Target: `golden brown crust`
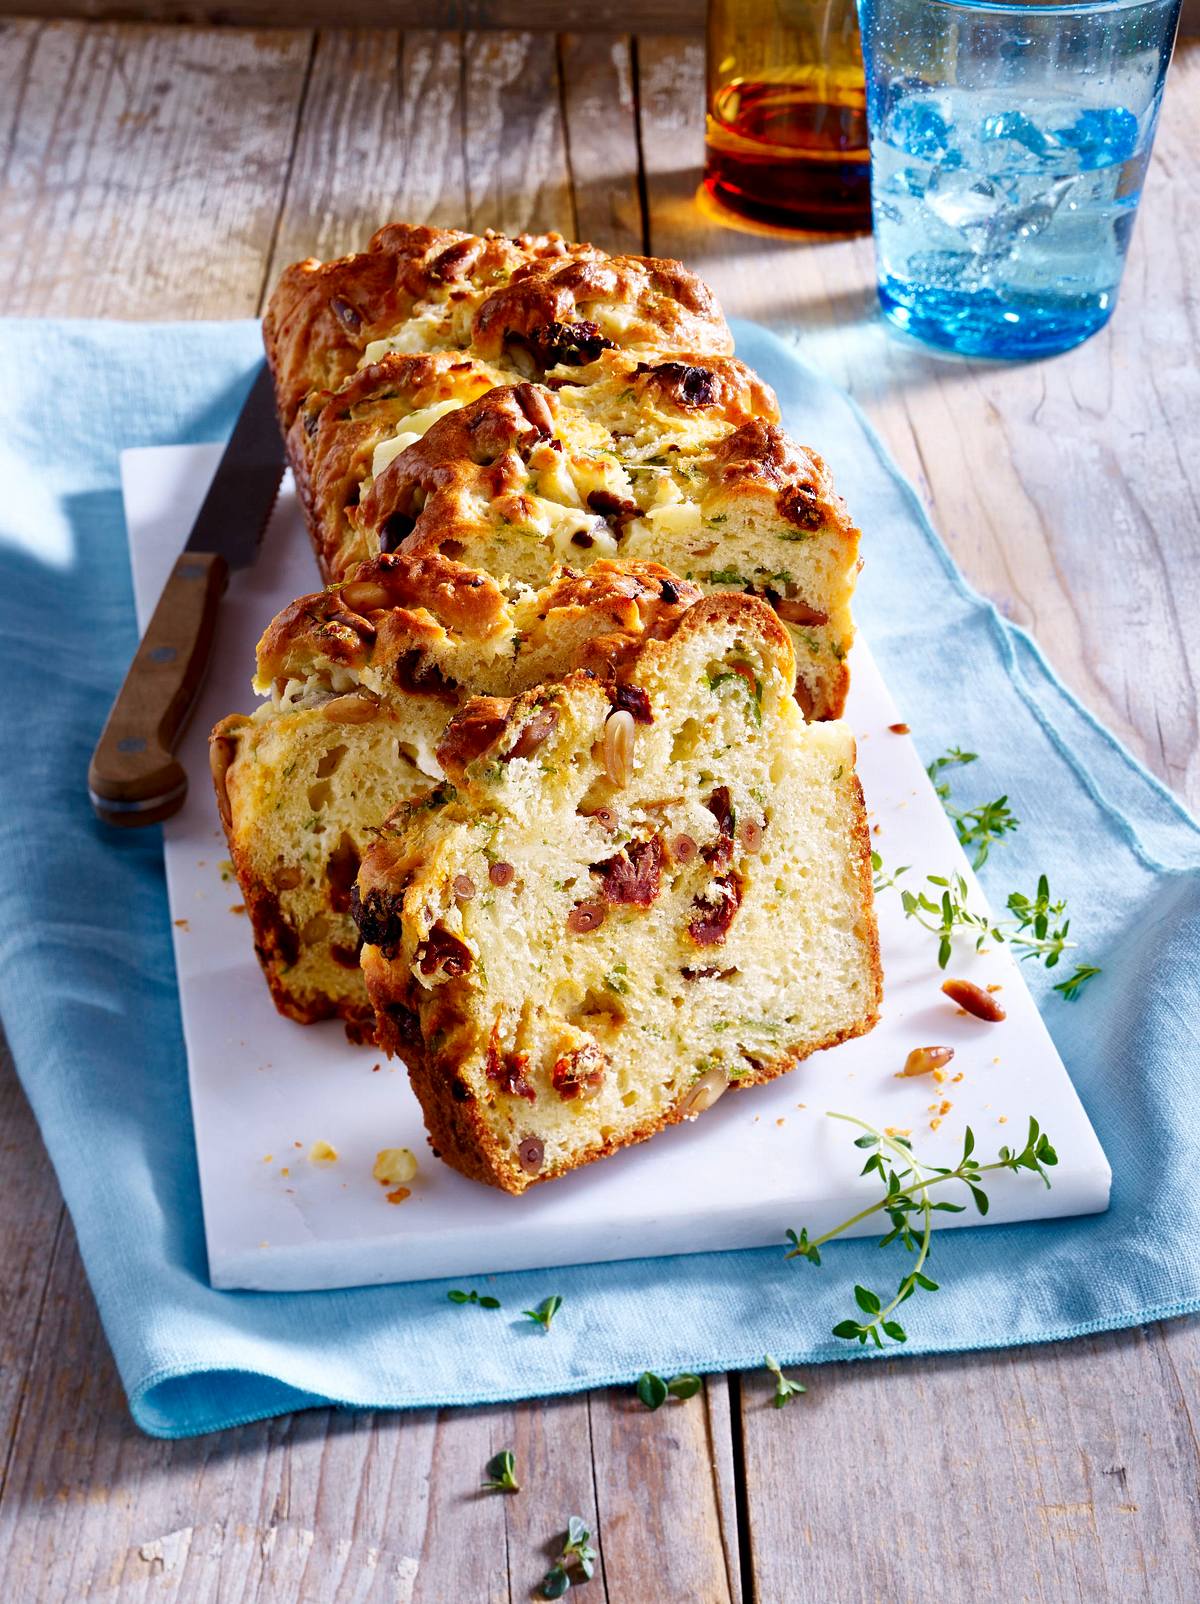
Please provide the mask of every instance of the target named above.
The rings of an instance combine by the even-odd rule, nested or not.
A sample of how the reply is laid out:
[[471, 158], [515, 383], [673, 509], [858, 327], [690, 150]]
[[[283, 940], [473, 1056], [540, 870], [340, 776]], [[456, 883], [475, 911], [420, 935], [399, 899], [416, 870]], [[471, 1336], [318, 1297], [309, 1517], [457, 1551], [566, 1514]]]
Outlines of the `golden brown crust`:
[[420, 225], [391, 223], [377, 231], [366, 251], [323, 264], [312, 257], [287, 268], [271, 297], [263, 321], [264, 342], [276, 384], [281, 422], [287, 430], [305, 398], [312, 390], [333, 389], [354, 370], [368, 344], [393, 332], [420, 302], [442, 293], [447, 299], [503, 286], [516, 271], [542, 260], [552, 262], [570, 254], [587, 255], [594, 249], [586, 245], [568, 245], [559, 235], [525, 235], [512, 239], [490, 232], [478, 235]]
[[[474, 317], [473, 347], [485, 359], [497, 360], [516, 344], [528, 352], [539, 371], [560, 365], [578, 366], [595, 360], [603, 350], [618, 344], [624, 350], [684, 350], [722, 354], [732, 353], [732, 339], [715, 296], [701, 280], [678, 261], [634, 256], [601, 257], [593, 255], [545, 265], [514, 276], [512, 283], [488, 296]], [[619, 308], [619, 327], [608, 315]]]
[[[402, 659], [406, 662], [408, 683], [401, 687], [412, 690], [434, 649], [452, 635], [462, 640], [484, 641], [509, 630], [528, 609], [514, 609], [494, 579], [449, 558], [395, 552], [359, 565], [347, 581], [293, 601], [272, 620], [258, 646], [258, 672], [261, 683], [302, 678], [338, 667], [360, 671], [370, 666], [393, 678]], [[579, 665], [611, 677], [649, 639], [664, 637], [702, 592], [655, 562], [615, 562], [602, 558], [582, 573], [562, 569], [537, 596], [533, 627], [539, 633], [568, 630], [584, 617], [589, 621]]]
[[[376, 1012], [377, 1043], [389, 1054], [403, 1057], [413, 1089], [421, 1105], [428, 1141], [435, 1154], [468, 1178], [519, 1196], [532, 1186], [552, 1179], [642, 1142], [689, 1117], [682, 1104], [643, 1123], [617, 1141], [610, 1140], [581, 1154], [573, 1164], [545, 1170], [534, 1176], [526, 1175], [507, 1153], [498, 1148], [487, 1122], [481, 1117], [474, 1099], [456, 1097], [454, 1072], [427, 1052], [419, 1039], [402, 1038], [402, 1028], [396, 1023], [403, 1007], [397, 1008], [387, 1004]], [[816, 1052], [868, 1033], [878, 1021], [878, 1012], [802, 1051], [780, 1055], [743, 1076], [729, 1088], [736, 1091], [776, 1079]]]
[[449, 351], [415, 355], [392, 353], [362, 368], [337, 391], [314, 390], [306, 398], [287, 435], [287, 450], [324, 576], [331, 578], [343, 577], [354, 559], [368, 556], [347, 521], [346, 510], [357, 505], [362, 483], [370, 477], [375, 447], [394, 435], [406, 416], [440, 402], [476, 400], [501, 380], [495, 369], [459, 352]]

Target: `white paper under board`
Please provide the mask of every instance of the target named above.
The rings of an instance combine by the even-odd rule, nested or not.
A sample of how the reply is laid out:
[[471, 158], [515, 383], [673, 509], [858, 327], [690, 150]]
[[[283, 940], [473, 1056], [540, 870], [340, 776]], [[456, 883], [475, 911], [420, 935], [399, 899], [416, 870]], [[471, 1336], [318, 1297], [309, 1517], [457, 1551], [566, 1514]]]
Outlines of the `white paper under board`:
[[[1052, 1135], [1062, 1159], [1049, 1192], [1035, 1176], [1003, 1174], [992, 1180], [989, 1224], [1092, 1212], [1107, 1208], [1110, 1168], [1015, 964], [1003, 947], [978, 956], [965, 944], [954, 957], [953, 973], [999, 986], [1008, 1019], [994, 1026], [958, 1014], [941, 993], [935, 940], [903, 917], [895, 894], [880, 897], [879, 919], [886, 983], [883, 1019], [869, 1036], [816, 1055], [779, 1081], [726, 1096], [701, 1118], [516, 1199], [470, 1182], [432, 1157], [403, 1066], [348, 1042], [338, 1024], [302, 1027], [276, 1014], [259, 971], [237, 885], [222, 868], [226, 853], [208, 775], [207, 733], [220, 716], [254, 707], [250, 683], [257, 637], [276, 610], [319, 583], [289, 478], [253, 569], [234, 574], [221, 614], [213, 666], [180, 754], [192, 781], [186, 806], [165, 828], [167, 875], [211, 1273], [217, 1288], [304, 1290], [781, 1243], [788, 1226], [823, 1231], [871, 1199], [875, 1183], [857, 1177], [862, 1158], [847, 1127], [823, 1117], [834, 1109], [910, 1132], [923, 1157], [953, 1163], [968, 1122], [982, 1151], [1022, 1139], [1031, 1112]], [[888, 731], [901, 717], [861, 639], [852, 653], [853, 688], [847, 716], [858, 738], [860, 773], [880, 849], [889, 864], [909, 864], [909, 882], [957, 869], [966, 874], [978, 907], [985, 904], [908, 737]], [[122, 455], [122, 472], [139, 621], [143, 626], [195, 516], [221, 451], [215, 446], [138, 449]], [[422, 1160], [410, 1198], [392, 1206], [371, 1173], [377, 1150], [408, 1145]], [[910, 1047], [936, 1042], [954, 1046], [953, 1080], [896, 1078]], [[307, 1156], [318, 1139], [337, 1149], [337, 1163], [317, 1166]], [[940, 1216], [939, 1224], [975, 1223], [974, 1213]]]

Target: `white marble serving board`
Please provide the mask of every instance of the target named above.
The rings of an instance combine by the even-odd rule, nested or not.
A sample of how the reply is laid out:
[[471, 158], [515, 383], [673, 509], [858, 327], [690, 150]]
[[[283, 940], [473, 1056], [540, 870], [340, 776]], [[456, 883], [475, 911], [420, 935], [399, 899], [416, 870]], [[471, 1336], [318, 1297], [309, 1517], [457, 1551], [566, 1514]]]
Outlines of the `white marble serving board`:
[[[896, 894], [882, 895], [878, 909], [886, 983], [882, 1021], [869, 1036], [817, 1055], [772, 1084], [728, 1095], [702, 1118], [516, 1199], [465, 1180], [432, 1156], [403, 1065], [347, 1042], [340, 1024], [302, 1027], [276, 1014], [258, 969], [237, 883], [230, 877], [207, 766], [207, 731], [221, 716], [256, 704], [249, 685], [258, 635], [277, 609], [319, 583], [289, 477], [253, 569], [235, 574], [222, 609], [213, 665], [180, 753], [191, 781], [186, 807], [164, 827], [166, 867], [212, 1283], [219, 1288], [306, 1290], [783, 1243], [786, 1227], [824, 1231], [870, 1200], [875, 1182], [857, 1177], [862, 1160], [849, 1127], [823, 1117], [831, 1109], [910, 1131], [922, 1157], [953, 1163], [969, 1122], [984, 1153], [1022, 1139], [1030, 1112], [1049, 1130], [1062, 1157], [1050, 1191], [1035, 1176], [1002, 1174], [992, 1182], [988, 1224], [1096, 1212], [1108, 1207], [1110, 1168], [1017, 967], [1003, 947], [979, 957], [967, 942], [955, 953], [950, 972], [1000, 986], [1007, 1021], [993, 1026], [959, 1014], [941, 993], [935, 939], [903, 918]], [[911, 864], [906, 883], [960, 868], [984, 903], [909, 738], [887, 728], [902, 719], [861, 639], [853, 651], [849, 720], [859, 741], [859, 767], [878, 846], [889, 865]], [[143, 628], [207, 489], [220, 446], [135, 449], [122, 454], [122, 474], [139, 623]], [[393, 1206], [371, 1173], [378, 1148], [408, 1145], [421, 1165], [409, 1198]], [[932, 1042], [954, 1046], [953, 1080], [896, 1077], [911, 1047]], [[318, 1166], [307, 1157], [315, 1141], [331, 1143], [338, 1161]], [[976, 1223], [973, 1213], [937, 1216], [940, 1226]], [[935, 1132], [929, 1127], [943, 1101], [950, 1105]]]

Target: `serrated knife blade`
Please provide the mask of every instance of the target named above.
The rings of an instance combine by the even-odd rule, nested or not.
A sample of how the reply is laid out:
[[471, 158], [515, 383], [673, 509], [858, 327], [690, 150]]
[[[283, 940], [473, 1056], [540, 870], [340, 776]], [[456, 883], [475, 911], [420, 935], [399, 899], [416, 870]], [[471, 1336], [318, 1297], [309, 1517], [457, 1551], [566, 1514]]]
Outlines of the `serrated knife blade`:
[[276, 418], [271, 377], [265, 362], [257, 373], [183, 551], [177, 559], [100, 736], [89, 767], [88, 788], [91, 804], [102, 821], [119, 826], [138, 826], [163, 820], [178, 810], [187, 794], [187, 775], [174, 753], [206, 674], [214, 639], [218, 606], [231, 570], [254, 563], [279, 490], [286, 460]]

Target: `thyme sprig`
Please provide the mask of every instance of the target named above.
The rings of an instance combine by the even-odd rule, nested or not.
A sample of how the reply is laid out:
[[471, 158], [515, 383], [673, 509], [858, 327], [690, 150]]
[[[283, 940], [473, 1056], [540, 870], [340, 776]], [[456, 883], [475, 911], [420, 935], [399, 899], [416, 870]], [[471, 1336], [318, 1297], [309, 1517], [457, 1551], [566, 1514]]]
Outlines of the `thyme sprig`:
[[591, 1543], [591, 1534], [581, 1516], [571, 1515], [558, 1562], [546, 1573], [541, 1586], [542, 1597], [546, 1599], [558, 1599], [568, 1591], [572, 1584], [571, 1569], [577, 1568], [583, 1580], [591, 1580], [598, 1555]]
[[[1052, 899], [1047, 875], [1040, 875], [1033, 896], [1013, 891], [1005, 903], [1011, 918], [997, 921], [969, 906], [966, 878], [957, 872], [950, 876], [928, 875], [925, 882], [935, 890], [913, 890], [897, 884], [908, 869], [905, 865], [885, 876], [881, 855], [872, 852], [875, 893], [897, 889], [906, 918], [913, 919], [938, 939], [938, 966], [945, 970], [952, 954], [954, 938], [961, 933], [973, 936], [978, 951], [990, 940], [1007, 944], [1023, 962], [1033, 958], [1052, 970], [1076, 943], [1069, 938], [1070, 920], [1066, 916], [1066, 899]], [[1077, 965], [1070, 977], [1051, 988], [1070, 1000], [1075, 1000], [1087, 982], [1102, 971], [1097, 965]]]
[[966, 1128], [961, 1158], [952, 1169], [917, 1160], [910, 1142], [900, 1136], [892, 1136], [851, 1115], [831, 1112], [828, 1117], [844, 1121], [862, 1130], [854, 1145], [869, 1152], [860, 1175], [877, 1174], [885, 1188], [883, 1197], [820, 1236], [810, 1240], [807, 1229], [786, 1232], [791, 1245], [784, 1257], [800, 1257], [820, 1266], [822, 1245], [855, 1225], [882, 1211], [892, 1227], [878, 1245], [883, 1248], [898, 1240], [907, 1252], [916, 1254], [915, 1264], [899, 1281], [895, 1295], [889, 1299], [869, 1288], [856, 1284], [854, 1294], [861, 1317], [845, 1319], [834, 1326], [832, 1334], [842, 1340], [883, 1347], [885, 1338], [902, 1344], [908, 1337], [895, 1315], [900, 1306], [918, 1290], [935, 1292], [939, 1285], [924, 1272], [930, 1255], [933, 1212], [964, 1212], [967, 1205], [929, 1197], [931, 1188], [955, 1181], [967, 1188], [981, 1217], [988, 1213], [989, 1199], [979, 1182], [985, 1174], [1002, 1170], [1036, 1172], [1049, 1188], [1048, 1170], [1058, 1163], [1056, 1151], [1034, 1117], [1030, 1118], [1026, 1142], [1019, 1151], [1002, 1145], [995, 1160], [983, 1164], [974, 1156], [975, 1140], [971, 1127]]
[[944, 809], [954, 825], [960, 843], [965, 847], [976, 846], [972, 867], [978, 870], [987, 860], [991, 844], [1019, 828], [1020, 820], [1011, 813], [1006, 795], [971, 809], [959, 809], [951, 799], [951, 787], [948, 780], [939, 778], [948, 769], [976, 762], [978, 754], [964, 751], [955, 746], [927, 766], [927, 774]]

